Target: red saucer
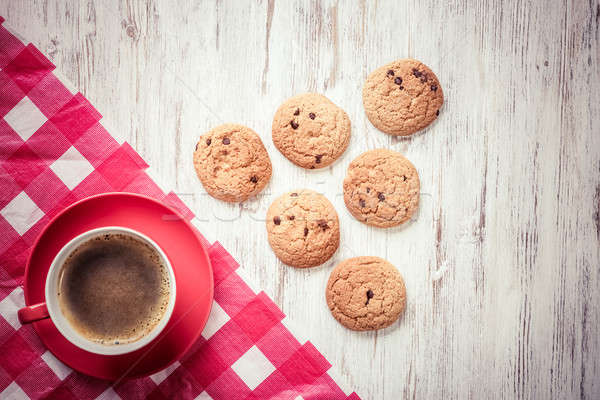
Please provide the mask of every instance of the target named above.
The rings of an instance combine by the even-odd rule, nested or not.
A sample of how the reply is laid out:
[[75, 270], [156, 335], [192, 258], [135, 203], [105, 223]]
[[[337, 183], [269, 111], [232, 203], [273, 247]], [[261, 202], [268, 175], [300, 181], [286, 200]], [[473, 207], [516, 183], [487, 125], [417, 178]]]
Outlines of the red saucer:
[[91, 353], [74, 346], [61, 335], [50, 319], [35, 322], [34, 326], [42, 341], [55, 356], [73, 369], [97, 378], [112, 380], [150, 375], [166, 367], [181, 357], [199, 337], [209, 316], [213, 298], [213, 277], [211, 264], [205, 247], [192, 225], [171, 208], [149, 197], [127, 193], [107, 193], [90, 197], [73, 204], [58, 214], [44, 229], [35, 243], [26, 267], [24, 285], [25, 300], [27, 305], [43, 302], [46, 277], [50, 264], [60, 249], [74, 237], [88, 230], [104, 226], [122, 226], [136, 230], [148, 236], [162, 248], [173, 266], [177, 290], [175, 307], [171, 318], [164, 331], [153, 341], [143, 348], [125, 355], [107, 356]]

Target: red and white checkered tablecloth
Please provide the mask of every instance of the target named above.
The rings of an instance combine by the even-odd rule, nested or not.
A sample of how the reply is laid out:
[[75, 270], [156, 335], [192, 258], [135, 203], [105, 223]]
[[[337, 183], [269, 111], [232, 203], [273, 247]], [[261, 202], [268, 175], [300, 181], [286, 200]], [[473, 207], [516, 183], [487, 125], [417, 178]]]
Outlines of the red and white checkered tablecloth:
[[149, 377], [121, 382], [115, 385], [73, 371], [45, 349], [31, 325], [21, 326], [17, 318], [17, 310], [24, 305], [22, 285], [25, 265], [31, 246], [41, 230], [55, 214], [73, 202], [94, 194], [112, 191], [128, 191], [152, 196], [176, 208], [194, 224], [195, 216], [173, 192], [165, 193], [146, 173], [147, 164], [128, 143], [115, 140], [100, 123], [101, 115], [80, 93], [73, 94], [53, 71], [55, 67], [34, 45], [24, 43], [2, 24], [0, 33], [0, 398], [29, 398], [92, 399], [127, 398], [266, 399], [358, 399], [357, 394], [345, 392], [339, 385], [340, 379], [333, 379], [331, 365], [309, 341], [302, 343], [290, 332], [288, 319], [264, 292], [255, 293], [248, 284], [238, 263], [217, 241], [208, 247], [214, 269], [215, 299], [208, 323], [199, 340], [183, 358], [164, 370]]

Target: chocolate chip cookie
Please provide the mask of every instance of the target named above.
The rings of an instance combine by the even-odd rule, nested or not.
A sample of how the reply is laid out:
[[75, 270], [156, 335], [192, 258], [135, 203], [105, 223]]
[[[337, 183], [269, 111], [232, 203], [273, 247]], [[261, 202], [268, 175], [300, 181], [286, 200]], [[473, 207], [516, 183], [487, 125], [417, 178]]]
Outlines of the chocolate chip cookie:
[[343, 325], [350, 329], [362, 331], [382, 329], [394, 323], [399, 317], [405, 308], [406, 302], [406, 291], [403, 279], [398, 270], [387, 261], [378, 257], [355, 257], [343, 261], [335, 267], [331, 273], [326, 289], [326, 298], [328, 306], [333, 316]]
[[291, 266], [302, 268], [317, 266], [330, 259], [337, 249], [339, 245], [340, 236], [338, 216], [332, 204], [322, 195], [307, 189], [302, 189], [287, 193], [274, 200], [267, 212], [266, 224], [269, 242], [276, 256], [284, 263]]
[[316, 93], [305, 93], [293, 97], [285, 101], [278, 109], [275, 114], [272, 125], [272, 135], [274, 144], [284, 156], [297, 165], [309, 169], [323, 168], [334, 162], [345, 150], [349, 144], [351, 128], [350, 120], [344, 111], [324, 96]]
[[347, 170], [347, 174], [343, 182], [344, 200], [347, 208], [354, 217], [365, 224], [380, 227], [391, 227], [401, 224], [409, 219], [418, 208], [420, 189], [420, 183], [417, 171], [411, 162], [399, 153], [385, 149], [377, 149], [363, 153], [351, 162]]
[[376, 128], [388, 134], [404, 136], [412, 134], [426, 127], [434, 121], [439, 114], [439, 110], [443, 103], [443, 92], [437, 77], [425, 64], [413, 59], [403, 59], [392, 62], [377, 69], [368, 76], [363, 88], [363, 102], [367, 117]]
[[194, 166], [198, 176], [207, 192], [212, 196], [218, 199], [229, 202], [241, 202], [257, 194], [264, 188], [270, 179], [272, 172], [272, 165], [268, 154], [259, 136], [250, 128], [235, 124], [225, 124], [216, 127], [207, 133], [201, 136], [194, 153]]

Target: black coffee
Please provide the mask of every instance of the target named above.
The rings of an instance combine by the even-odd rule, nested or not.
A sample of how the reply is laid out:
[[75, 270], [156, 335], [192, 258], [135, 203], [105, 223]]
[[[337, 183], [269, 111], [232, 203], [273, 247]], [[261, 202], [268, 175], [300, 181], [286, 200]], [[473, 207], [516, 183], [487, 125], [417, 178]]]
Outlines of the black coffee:
[[59, 304], [64, 315], [74, 328], [87, 339], [105, 344], [123, 344], [139, 340], [150, 332], [162, 318], [168, 305], [170, 285], [167, 269], [157, 251], [141, 240], [122, 233], [114, 233], [95, 237], [80, 245], [67, 258], [60, 273], [58, 293]]

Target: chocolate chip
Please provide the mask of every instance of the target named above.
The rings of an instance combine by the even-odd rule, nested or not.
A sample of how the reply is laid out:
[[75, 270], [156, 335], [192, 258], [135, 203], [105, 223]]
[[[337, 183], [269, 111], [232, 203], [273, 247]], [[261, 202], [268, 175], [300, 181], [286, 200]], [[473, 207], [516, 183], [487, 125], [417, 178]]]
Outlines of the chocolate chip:
[[298, 195], [298, 193], [294, 192], [290, 194], [290, 196], [295, 197], [299, 196]]
[[437, 85], [433, 84], [430, 86], [430, 87], [432, 91], [437, 91]]
[[307, 236], [309, 231], [308, 228], [304, 228], [304, 236]]
[[368, 186], [366, 189], [367, 194], [368, 193], [370, 193], [370, 189]]
[[295, 216], [293, 215], [291, 215], [289, 216], [288, 217], [289, 220], [294, 220], [295, 218]]
[[258, 179], [257, 176], [252, 176], [250, 179], [251, 182], [253, 183], [257, 183]]
[[423, 74], [420, 79], [422, 83], [425, 83], [427, 80], [427, 76], [424, 74]]
[[408, 178], [404, 175], [402, 175], [403, 181], [406, 181], [407, 179]]
[[300, 110], [298, 109], [296, 109], [294, 113], [295, 116], [296, 114], [296, 116], [300, 114]]
[[317, 155], [315, 156], [316, 162], [317, 164], [321, 163], [321, 160], [323, 155]]
[[402, 86], [399, 87], [400, 90], [404, 90], [404, 87]]
[[368, 304], [370, 300], [370, 299], [374, 297], [374, 293], [369, 289], [366, 293], [367, 300], [366, 301], [365, 305], [369, 305]]
[[310, 114], [309, 112], [309, 118], [313, 120], [314, 120], [316, 116], [315, 114], [311, 112]]
[[317, 221], [318, 226], [323, 229], [323, 231], [327, 230], [329, 227], [326, 221], [322, 219]]
[[412, 71], [414, 76], [418, 78], [422, 76], [422, 73], [418, 70], [415, 68], [413, 68]]
[[439, 110], [436, 111], [436, 116], [439, 116]]
[[361, 208], [364, 208], [366, 205], [366, 203], [364, 199], [360, 199], [359, 202]]
[[389, 76], [393, 76], [395, 75], [394, 71], [390, 69], [390, 70], [387, 71], [387, 75]]
[[315, 167], [316, 166], [312, 165], [311, 164], [310, 169], [314, 169]]
[[196, 152], [198, 148], [198, 142], [195, 147]]
[[292, 120], [290, 123], [291, 126], [294, 130], [298, 128], [299, 126], [300, 125], [296, 122]]
[[211, 140], [210, 138], [206, 140], [206, 144], [209, 145], [210, 145], [212, 141]]
[[226, 145], [229, 145], [230, 143], [230, 139], [226, 137], [224, 139], [223, 137], [222, 143]]
[[281, 221], [280, 217], [278, 216], [277, 216], [273, 218], [273, 221], [275, 225], [280, 225]]
[[385, 199], [385, 195], [383, 193], [379, 192], [378, 194], [378, 198], [380, 201], [384, 201]]
[[402, 79], [401, 77], [397, 77], [394, 79], [394, 83], [398, 85], [401, 85], [402, 83]]

